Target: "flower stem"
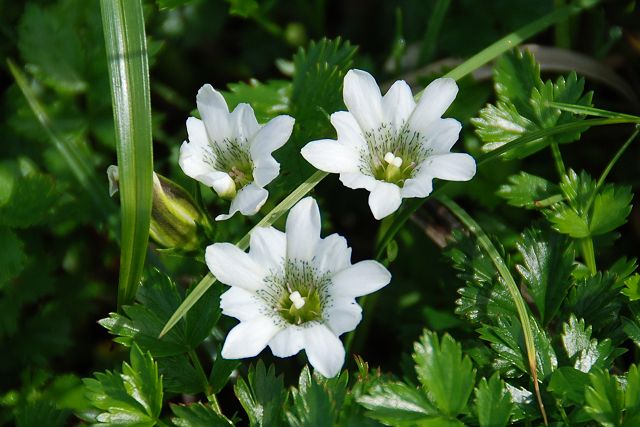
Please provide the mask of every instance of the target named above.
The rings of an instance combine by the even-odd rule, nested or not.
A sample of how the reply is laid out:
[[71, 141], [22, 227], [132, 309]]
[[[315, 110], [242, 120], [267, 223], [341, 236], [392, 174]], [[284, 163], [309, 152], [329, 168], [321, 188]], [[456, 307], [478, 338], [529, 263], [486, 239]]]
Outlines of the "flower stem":
[[593, 241], [591, 237], [587, 237], [579, 240], [582, 254], [585, 263], [588, 268], [591, 275], [595, 275], [597, 271], [594, 249]]
[[190, 350], [188, 354], [198, 374], [201, 378], [203, 391], [215, 412], [222, 415], [220, 407], [216, 397], [214, 393], [212, 393], [212, 389], [198, 356], [194, 350]]
[[561, 180], [564, 175], [566, 175], [566, 171], [565, 167], [559, 147], [557, 143], [552, 143], [550, 145], [556, 169]]

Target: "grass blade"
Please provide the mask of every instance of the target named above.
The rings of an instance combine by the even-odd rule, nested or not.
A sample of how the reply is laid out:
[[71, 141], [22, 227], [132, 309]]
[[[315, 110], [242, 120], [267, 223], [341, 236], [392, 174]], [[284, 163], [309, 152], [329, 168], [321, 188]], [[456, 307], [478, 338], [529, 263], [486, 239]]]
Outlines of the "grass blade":
[[640, 116], [636, 116], [628, 114], [622, 113], [591, 107], [573, 104], [554, 102], [548, 102], [547, 106], [579, 115], [594, 116], [608, 118], [612, 118], [629, 119], [631, 122], [640, 123]]
[[116, 134], [116, 140], [120, 185], [121, 217], [121, 249], [118, 294], [118, 308], [133, 301], [142, 273], [147, 250], [152, 196], [152, 173], [153, 169], [150, 96], [146, 41], [141, 0], [101, 0], [102, 19], [109, 69]]
[[506, 264], [489, 238], [475, 220], [455, 202], [445, 197], [438, 197], [439, 201], [449, 209], [469, 230], [476, 238], [479, 244], [492, 260], [492, 261], [506, 285], [508, 291], [515, 305], [522, 326], [529, 366], [533, 381], [538, 403], [545, 425], [548, 424], [547, 417], [541, 397], [537, 376], [536, 353], [533, 334], [529, 319], [529, 313], [526, 305], [517, 285]]
[[29, 85], [26, 77], [16, 65], [8, 58], [7, 63], [10, 71], [35, 116], [52, 143], [66, 161], [73, 174], [82, 188], [88, 193], [100, 214], [104, 214], [105, 216], [113, 210], [113, 205], [107, 196], [107, 190], [106, 185], [102, 185], [96, 176], [95, 171], [91, 166], [93, 163], [84, 153], [76, 149], [73, 144], [58, 131], [42, 105]]

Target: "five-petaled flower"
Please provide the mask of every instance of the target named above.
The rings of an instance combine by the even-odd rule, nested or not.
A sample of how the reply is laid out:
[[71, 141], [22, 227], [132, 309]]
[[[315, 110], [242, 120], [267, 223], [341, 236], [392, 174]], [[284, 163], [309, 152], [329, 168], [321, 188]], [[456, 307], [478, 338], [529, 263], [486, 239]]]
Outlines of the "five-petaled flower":
[[331, 115], [331, 121], [337, 132], [337, 140], [325, 140], [312, 141], [302, 149], [302, 156], [318, 169], [332, 173], [339, 173], [342, 184], [353, 189], [363, 188], [370, 191], [369, 204], [375, 219], [382, 219], [399, 209], [402, 198], [427, 197], [433, 190], [432, 178], [456, 181], [470, 180], [475, 174], [476, 168], [475, 160], [468, 154], [449, 152], [458, 139], [461, 124], [455, 119], [441, 117], [455, 99], [458, 89], [454, 80], [446, 78], [437, 79], [427, 86], [418, 102], [414, 101], [410, 87], [403, 81], [396, 81], [383, 97], [372, 75], [360, 70], [350, 70], [345, 77], [343, 95], [348, 112], [340, 111]]
[[253, 110], [248, 104], [240, 103], [230, 114], [223, 96], [207, 83], [197, 92], [197, 108], [203, 120], [191, 117], [187, 120], [188, 140], [181, 145], [179, 163], [185, 174], [213, 188], [219, 196], [231, 200], [231, 204], [229, 214], [216, 216], [216, 220], [226, 220], [239, 211], [244, 215], [253, 215], [262, 207], [268, 196], [268, 191], [263, 188], [278, 176], [280, 164], [272, 157], [271, 153], [282, 146], [290, 137], [295, 119], [285, 115], [276, 117], [263, 126], [258, 124]]
[[338, 374], [344, 362], [345, 350], [338, 336], [354, 329], [362, 318], [361, 308], [354, 299], [378, 290], [389, 283], [391, 275], [380, 263], [370, 260], [350, 264], [351, 250], [343, 237], [336, 234], [320, 239], [321, 223], [319, 210], [314, 198], [307, 197], [294, 206], [288, 215], [285, 234], [272, 227], [258, 228], [251, 233], [250, 250], [247, 254], [230, 243], [215, 243], [207, 248], [205, 258], [210, 271], [222, 282], [232, 287], [221, 296], [221, 307], [224, 314], [237, 318], [241, 322], [228, 333], [222, 351], [222, 357], [230, 359], [254, 357], [268, 345], [275, 356], [289, 357], [304, 349], [312, 366], [325, 377], [332, 377]]

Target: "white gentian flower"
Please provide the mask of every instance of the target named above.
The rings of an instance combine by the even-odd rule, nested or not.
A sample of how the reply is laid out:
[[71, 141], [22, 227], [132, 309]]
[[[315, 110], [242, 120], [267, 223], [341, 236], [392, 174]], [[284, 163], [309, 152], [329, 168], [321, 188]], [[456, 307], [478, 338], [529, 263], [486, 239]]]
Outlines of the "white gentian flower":
[[436, 178], [454, 181], [468, 181], [475, 175], [476, 167], [475, 160], [468, 154], [449, 152], [458, 139], [461, 124], [455, 119], [441, 117], [455, 99], [458, 89], [454, 80], [446, 78], [437, 79], [427, 86], [418, 102], [414, 101], [410, 87], [403, 81], [396, 81], [383, 97], [372, 75], [360, 70], [351, 70], [345, 75], [343, 97], [349, 112], [340, 111], [331, 115], [331, 121], [337, 132], [337, 140], [319, 140], [308, 143], [302, 150], [303, 157], [318, 169], [332, 173], [339, 173], [342, 184], [353, 189], [363, 188], [370, 191], [369, 204], [375, 219], [381, 219], [396, 211], [404, 198], [428, 196], [433, 190], [432, 179]]
[[239, 211], [244, 215], [252, 215], [258, 212], [268, 197], [268, 191], [263, 188], [278, 176], [280, 164], [272, 157], [271, 153], [282, 146], [291, 135], [294, 122], [292, 117], [284, 115], [278, 116], [264, 125], [259, 125], [252, 108], [247, 104], [241, 103], [230, 113], [222, 95], [207, 83], [197, 92], [197, 108], [203, 120], [191, 117], [187, 120], [188, 140], [181, 145], [179, 163], [185, 174], [213, 188], [220, 197], [231, 200], [231, 204], [229, 214], [216, 216], [216, 220], [226, 220]]
[[221, 296], [222, 313], [241, 320], [227, 335], [221, 354], [226, 359], [236, 359], [256, 356], [268, 345], [275, 356], [289, 358], [304, 349], [311, 365], [325, 377], [332, 377], [338, 374], [344, 362], [345, 350], [338, 336], [354, 329], [362, 318], [361, 309], [354, 298], [376, 291], [389, 283], [391, 275], [380, 263], [371, 260], [350, 264], [351, 250], [343, 237], [336, 234], [320, 239], [321, 223], [319, 209], [314, 199], [308, 196], [291, 209], [286, 222], [286, 234], [272, 227], [258, 228], [251, 233], [250, 250], [248, 254], [229, 243], [216, 243], [207, 248], [205, 257], [208, 266], [217, 279], [232, 287]]

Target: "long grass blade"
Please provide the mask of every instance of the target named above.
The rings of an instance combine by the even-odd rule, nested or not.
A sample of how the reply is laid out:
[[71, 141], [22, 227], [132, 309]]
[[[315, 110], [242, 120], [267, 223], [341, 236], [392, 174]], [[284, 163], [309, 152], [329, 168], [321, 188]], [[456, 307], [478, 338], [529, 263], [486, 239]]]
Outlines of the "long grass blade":
[[101, 185], [95, 174], [95, 170], [91, 167], [92, 161], [81, 151], [75, 148], [73, 143], [61, 134], [56, 127], [28, 83], [27, 78], [15, 64], [9, 59], [6, 60], [10, 71], [23, 95], [27, 101], [32, 111], [51, 142], [65, 160], [79, 184], [89, 195], [99, 213], [106, 215], [113, 210], [113, 205], [107, 196], [107, 190], [106, 185]]
[[490, 239], [473, 218], [456, 203], [448, 198], [442, 196], [437, 199], [444, 205], [461, 221], [476, 238], [483, 250], [488, 254], [503, 280], [514, 303], [522, 326], [530, 372], [532, 377], [535, 391], [537, 397], [540, 410], [544, 420], [544, 425], [548, 424], [547, 417], [541, 397], [537, 376], [536, 352], [535, 347], [533, 333], [530, 322], [529, 315], [525, 302], [509, 269]]
[[142, 274], [147, 250], [152, 198], [152, 171], [153, 167], [152, 146], [150, 93], [146, 39], [141, 0], [101, 0], [102, 19], [109, 69], [116, 133], [116, 139], [120, 186], [121, 216], [121, 248], [118, 296], [118, 308], [133, 301]]

